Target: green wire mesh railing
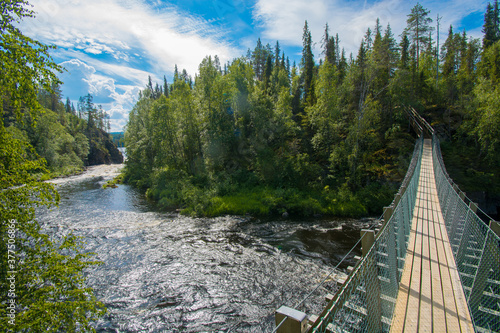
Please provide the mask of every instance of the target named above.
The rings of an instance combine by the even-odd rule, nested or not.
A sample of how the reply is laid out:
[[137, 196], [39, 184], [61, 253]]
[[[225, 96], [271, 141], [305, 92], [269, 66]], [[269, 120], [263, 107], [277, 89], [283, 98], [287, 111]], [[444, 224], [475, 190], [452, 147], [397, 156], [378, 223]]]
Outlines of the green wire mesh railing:
[[[476, 332], [500, 332], [500, 237], [476, 214], [477, 206], [466, 197], [453, 182], [446, 172], [440, 149], [439, 141], [434, 135], [433, 140], [433, 152], [434, 170], [439, 199], [448, 235], [466, 299]], [[497, 223], [492, 221], [489, 217], [487, 223]]]
[[411, 163], [404, 180], [393, 202], [384, 215], [384, 223], [381, 229], [377, 234], [373, 245], [365, 256], [358, 262], [342, 287], [325, 309], [313, 326], [313, 332], [385, 332], [389, 331], [396, 302], [399, 284], [402, 275], [411, 226], [411, 222], [417, 194], [423, 144], [423, 135], [416, 143]]

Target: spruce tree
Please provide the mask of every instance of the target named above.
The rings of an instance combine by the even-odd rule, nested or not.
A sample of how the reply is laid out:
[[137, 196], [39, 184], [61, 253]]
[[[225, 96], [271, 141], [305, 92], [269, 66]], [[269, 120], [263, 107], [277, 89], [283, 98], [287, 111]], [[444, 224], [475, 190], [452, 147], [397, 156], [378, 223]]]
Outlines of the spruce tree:
[[169, 93], [168, 84], [165, 74], [164, 76], [163, 93], [167, 98], [169, 97]]
[[323, 53], [325, 56], [325, 58], [330, 64], [335, 65], [337, 64], [337, 55], [336, 44], [335, 39], [331, 36], [329, 34], [329, 28], [327, 23], [325, 26], [325, 33], [323, 39]]
[[302, 69], [302, 73], [304, 85], [304, 104], [309, 104], [313, 102], [308, 98], [313, 94], [312, 89], [314, 65], [314, 56], [312, 52], [312, 39], [310, 30], [309, 30], [307, 21], [305, 21], [303, 32], [303, 45], [301, 65]]
[[410, 55], [409, 50], [410, 44], [409, 39], [407, 33], [403, 33], [403, 36], [400, 45], [401, 54], [399, 67], [402, 69], [408, 69], [409, 67]]
[[372, 47], [373, 41], [372, 32], [371, 28], [367, 28], [367, 30], [364, 37], [364, 46], [366, 50], [366, 51], [370, 51]]
[[486, 11], [484, 18], [484, 23], [482, 31], [484, 33], [483, 40], [483, 50], [485, 50], [492, 45], [497, 41], [500, 40], [500, 20], [499, 15], [498, 0], [496, 0], [494, 4], [488, 3]]
[[272, 55], [268, 54], [266, 61], [264, 72], [264, 77], [263, 79], [265, 88], [267, 89], [269, 86], [270, 79], [272, 72], [273, 68], [271, 56]]
[[259, 37], [257, 43], [257, 44], [252, 54], [252, 60], [254, 71], [259, 81], [263, 81], [264, 68], [267, 58], [265, 49], [262, 44], [262, 43]]
[[280, 65], [280, 48], [279, 41], [276, 41], [275, 50], [275, 67], [279, 67]]
[[65, 109], [66, 113], [71, 113], [71, 101], [69, 97], [68, 96], [66, 100]]

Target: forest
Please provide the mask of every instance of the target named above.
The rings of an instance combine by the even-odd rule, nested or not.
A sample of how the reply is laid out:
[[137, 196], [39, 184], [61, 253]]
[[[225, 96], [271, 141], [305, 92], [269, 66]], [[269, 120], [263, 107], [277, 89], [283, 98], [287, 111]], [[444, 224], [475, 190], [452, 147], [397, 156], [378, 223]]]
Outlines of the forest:
[[92, 95], [88, 94], [80, 98], [76, 108], [69, 98], [63, 104], [60, 82], [52, 82], [49, 89], [39, 88], [36, 95], [37, 100], [42, 109], [40, 115], [33, 117], [31, 113], [16, 114], [15, 109], [8, 107], [4, 109], [3, 120], [6, 130], [16, 138], [32, 146], [37, 156], [45, 159], [48, 172], [40, 172], [40, 177], [44, 180], [56, 177], [71, 175], [83, 171], [84, 167], [101, 164], [122, 163], [124, 159], [109, 135], [109, 117], [102, 107], [94, 105]]
[[500, 115], [499, 111], [500, 41], [498, 1], [486, 8], [482, 41], [468, 36], [466, 31], [456, 32], [450, 25], [445, 41], [437, 45], [434, 25], [428, 10], [417, 4], [407, 16], [407, 26], [397, 39], [389, 26], [382, 27], [377, 19], [361, 41], [357, 55], [346, 55], [338, 34], [332, 34], [326, 24], [321, 41], [321, 56], [318, 63], [314, 57], [312, 36], [306, 20], [303, 30], [303, 48], [300, 64], [292, 64], [282, 51], [278, 40], [274, 46], [262, 44], [259, 38], [254, 50], [248, 50], [247, 55], [222, 64], [217, 56], [207, 56], [200, 64], [194, 79], [184, 70], [179, 72], [176, 65], [173, 83], [153, 84], [150, 79], [130, 114], [125, 134], [127, 153], [125, 181], [142, 189], [164, 209], [177, 209], [186, 214], [208, 216], [227, 214], [269, 215], [274, 214], [355, 216], [380, 215], [383, 206], [389, 204], [406, 171], [415, 140], [403, 111], [404, 107], [412, 106], [432, 123], [445, 143], [443, 149], [452, 176], [468, 190], [487, 189], [493, 195], [500, 193], [498, 183]]

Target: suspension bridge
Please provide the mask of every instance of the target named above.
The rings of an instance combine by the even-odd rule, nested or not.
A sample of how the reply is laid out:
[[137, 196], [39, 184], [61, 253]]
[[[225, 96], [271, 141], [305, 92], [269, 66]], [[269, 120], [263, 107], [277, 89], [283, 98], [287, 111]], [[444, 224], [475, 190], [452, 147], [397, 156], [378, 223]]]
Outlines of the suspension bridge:
[[362, 230], [362, 255], [334, 296], [328, 297], [328, 303], [319, 315], [308, 315], [295, 309], [284, 306], [276, 311], [276, 332], [302, 333], [309, 332], [500, 332], [500, 225], [486, 216], [486, 222], [478, 216], [478, 206], [466, 197], [448, 175], [442, 159], [439, 142], [432, 127], [413, 109], [405, 108], [411, 123], [419, 135], [415, 147], [410, 166], [399, 190], [390, 206], [385, 208], [382, 227], [376, 232], [372, 230]]

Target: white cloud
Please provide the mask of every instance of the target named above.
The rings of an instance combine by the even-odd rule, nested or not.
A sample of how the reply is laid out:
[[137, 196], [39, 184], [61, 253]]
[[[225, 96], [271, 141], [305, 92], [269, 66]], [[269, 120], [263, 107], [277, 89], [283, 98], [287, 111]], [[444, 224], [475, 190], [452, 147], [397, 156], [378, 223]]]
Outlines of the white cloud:
[[105, 75], [97, 74], [96, 68], [78, 59], [71, 59], [60, 64], [67, 70], [61, 76], [61, 80], [65, 83], [62, 87], [63, 93], [75, 102], [77, 102], [80, 96], [83, 96], [89, 93], [93, 96], [95, 104], [99, 104], [110, 114], [111, 120], [112, 131], [121, 131], [128, 118], [128, 113], [133, 107], [136, 102], [140, 90], [140, 86], [132, 85], [117, 85], [114, 78]]
[[33, 0], [34, 9], [37, 13], [36, 19], [26, 23], [24, 29], [27, 34], [47, 43], [52, 43], [61, 47], [73, 47], [91, 55], [108, 54], [116, 59], [129, 60], [129, 51], [133, 49], [141, 50], [146, 54], [150, 69], [172, 72], [175, 64], [180, 68], [186, 68], [190, 74], [194, 75], [200, 62], [205, 56], [217, 54], [224, 62], [240, 54], [231, 46], [222, 41], [220, 32], [203, 19], [180, 13], [173, 7], [154, 8], [145, 2], [138, 0], [119, 1], [115, 0], [104, 1], [100, 0], [72, 1], [71, 6], [62, 0]]

